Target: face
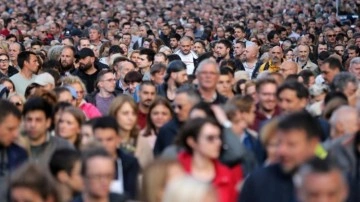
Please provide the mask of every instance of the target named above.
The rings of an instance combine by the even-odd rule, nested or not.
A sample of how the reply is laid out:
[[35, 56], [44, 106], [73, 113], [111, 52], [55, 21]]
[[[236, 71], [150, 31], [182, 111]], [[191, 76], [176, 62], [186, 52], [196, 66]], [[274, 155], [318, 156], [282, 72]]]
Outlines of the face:
[[140, 55], [139, 58], [138, 63], [138, 67], [141, 69], [146, 69], [150, 68], [150, 67], [152, 63], [152, 62], [148, 60], [147, 55]]
[[89, 56], [87, 56], [87, 57], [79, 59], [79, 69], [83, 70], [81, 71], [86, 71], [90, 69], [91, 69], [92, 65], [93, 67], [94, 58]]
[[115, 90], [116, 81], [115, 76], [113, 73], [106, 73], [106, 74], [102, 76], [104, 77], [99, 81], [98, 85], [100, 90], [103, 91], [110, 93], [113, 93]]
[[95, 30], [91, 29], [89, 32], [89, 37], [90, 41], [96, 41], [100, 40], [101, 35], [100, 34], [97, 30]]
[[318, 143], [318, 140], [314, 138], [308, 139], [304, 130], [293, 129], [293, 130], [286, 131], [278, 130], [276, 134], [278, 138], [278, 143], [277, 154], [279, 158], [282, 167], [285, 172], [290, 172], [292, 171], [305, 162], [314, 155], [315, 149]]
[[356, 79], [360, 79], [360, 64], [352, 64], [351, 66], [350, 64], [349, 71], [349, 72], [353, 74], [358, 78]]
[[138, 60], [140, 55], [138, 54], [140, 53], [133, 53], [131, 56], [130, 60], [134, 61], [137, 65], [138, 64]]
[[294, 90], [286, 89], [279, 94], [278, 103], [279, 106], [282, 111], [286, 113], [295, 112], [304, 109], [307, 103], [306, 99], [300, 99], [296, 96], [296, 92]]
[[124, 35], [122, 39], [122, 41], [126, 46], [130, 45], [131, 41], [131, 36], [129, 35]]
[[169, 35], [171, 30], [170, 27], [166, 26], [163, 26], [161, 30], [164, 35], [167, 36]]
[[184, 40], [180, 41], [180, 49], [181, 51], [184, 55], [188, 55], [190, 53], [191, 47], [191, 41], [189, 40]]
[[242, 40], [244, 38], [245, 34], [241, 29], [235, 28], [235, 30], [234, 35], [235, 39], [239, 39]]
[[320, 66], [321, 74], [324, 79], [326, 83], [330, 84], [333, 80], [335, 76], [335, 75], [339, 73], [339, 70], [337, 69], [332, 69], [330, 68], [328, 63], [325, 63]]
[[150, 107], [150, 106], [154, 100], [156, 96], [156, 90], [155, 86], [149, 85], [143, 85], [141, 88], [140, 92], [139, 90], [140, 104], [146, 107]]
[[305, 61], [309, 60], [308, 59], [309, 53], [309, 48], [306, 46], [301, 45], [301, 46], [298, 47], [299, 60], [304, 62]]
[[179, 121], [183, 122], [187, 120], [189, 116], [190, 111], [193, 105], [193, 104], [189, 102], [188, 96], [184, 93], [180, 93], [175, 96], [174, 103], [174, 111]]
[[65, 91], [61, 93], [60, 93], [58, 97], [58, 102], [66, 102], [72, 104], [74, 107], [75, 105], [75, 99], [73, 99], [72, 95], [69, 91]]
[[51, 122], [51, 118], [46, 118], [46, 116], [44, 112], [39, 110], [34, 110], [36, 111], [30, 111], [25, 115], [24, 119], [24, 125], [26, 134], [30, 139], [34, 141], [38, 140], [42, 138], [46, 135], [47, 131], [50, 126]]
[[205, 53], [205, 49], [204, 48], [201, 44], [202, 43], [195, 43], [193, 47], [194, 52], [198, 55], [200, 55], [204, 53]]
[[178, 40], [175, 38], [171, 38], [170, 41], [170, 46], [173, 50], [174, 49], [178, 47]]
[[164, 125], [166, 123], [171, 120], [172, 117], [170, 109], [163, 105], [160, 104], [156, 106], [151, 110], [150, 115], [152, 121], [156, 128], [158, 129]]
[[2, 70], [7, 71], [9, 66], [9, 58], [7, 56], [3, 55], [1, 55], [0, 58], [0, 70]]
[[228, 95], [226, 94], [231, 93], [232, 89], [232, 80], [230, 76], [228, 75], [220, 75], [219, 78], [216, 88], [219, 93], [224, 95]]
[[167, 64], [166, 59], [164, 56], [160, 55], [155, 55], [154, 60], [154, 64], [160, 64], [158, 63]]
[[4, 119], [0, 124], [0, 144], [5, 147], [6, 147], [13, 143], [16, 139], [19, 133], [20, 120], [15, 116], [11, 114], [10, 114], [4, 118]]
[[[106, 198], [108, 195], [110, 191], [110, 185], [114, 177], [115, 171], [114, 165], [114, 161], [112, 159], [98, 156], [99, 157], [94, 157], [89, 159], [86, 163], [87, 165], [87, 169], [86, 174], [84, 178], [85, 191], [94, 197], [99, 198]], [[98, 166], [98, 165], [102, 165], [103, 166]]]
[[334, 49], [341, 57], [344, 53], [344, 47], [342, 46], [336, 46]]
[[334, 31], [328, 31], [326, 35], [328, 42], [333, 43], [337, 42], [336, 41], [336, 35]]
[[178, 88], [179, 87], [184, 84], [188, 81], [188, 76], [186, 70], [184, 70], [174, 73], [171, 74], [171, 75], [173, 78], [175, 82], [175, 84]]
[[199, 84], [200, 87], [206, 89], [215, 89], [219, 78], [219, 74], [216, 65], [212, 64], [205, 64], [201, 70], [201, 71], [198, 72], [196, 76], [198, 80]]
[[154, 74], [154, 75], [151, 76], [151, 80], [157, 85], [159, 85], [163, 83], [164, 82], [164, 78], [166, 74], [165, 75], [165, 70], [163, 70], [159, 72]]
[[200, 133], [197, 140], [196, 139], [192, 149], [196, 152], [205, 157], [205, 158], [216, 159], [218, 158], [220, 154], [221, 144], [221, 136], [220, 138], [221, 133], [220, 129], [218, 127], [208, 123], [204, 125], [200, 131]]
[[283, 57], [283, 53], [281, 48], [277, 46], [271, 49], [271, 53], [270, 55], [273, 62], [276, 63], [281, 62], [281, 60]]
[[234, 54], [235, 56], [239, 56], [243, 54], [245, 52], [245, 48], [239, 43], [236, 43], [234, 46]]
[[130, 104], [131, 103], [125, 102], [120, 108], [116, 114], [117, 115], [116, 118], [121, 130], [127, 131], [131, 131], [136, 125], [137, 119], [137, 115], [134, 109]]
[[77, 99], [76, 101], [77, 105], [81, 103], [80, 102], [84, 99], [85, 91], [79, 83], [75, 83], [71, 84], [71, 86], [72, 87], [76, 90], [77, 94]]
[[128, 91], [132, 94], [134, 94], [138, 85], [139, 85], [139, 82], [132, 82], [128, 83]]
[[293, 61], [295, 56], [293, 51], [288, 51], [285, 56], [285, 59], [288, 61]]
[[121, 139], [119, 135], [116, 131], [111, 128], [99, 128], [95, 130], [94, 131], [94, 136], [97, 141], [106, 149], [108, 153], [112, 155], [116, 155], [117, 151], [117, 149], [121, 141]]
[[319, 44], [318, 49], [318, 53], [320, 53], [324, 51], [327, 51], [328, 50], [327, 45]]
[[308, 202], [320, 202], [324, 201], [329, 202], [342, 202], [346, 201], [347, 196], [348, 192], [347, 187], [341, 174], [341, 173], [333, 169], [332, 171], [324, 173], [310, 173], [304, 176], [302, 186], [298, 190], [298, 194], [301, 201]]
[[63, 112], [62, 114], [61, 112], [60, 118], [57, 124], [58, 126], [58, 135], [63, 138], [66, 139], [76, 139], [76, 138], [80, 133], [81, 127], [79, 123], [76, 119], [71, 113], [67, 112]]
[[279, 35], [275, 34], [274, 37], [271, 42], [275, 44], [279, 44], [280, 40], [280, 39]]
[[126, 33], [130, 33], [131, 29], [131, 26], [129, 25], [124, 25], [123, 30], [122, 28], [122, 33], [125, 34]]
[[74, 62], [75, 61], [74, 54], [71, 49], [67, 48], [64, 48], [62, 52], [60, 58], [61, 65], [66, 68], [67, 67], [72, 67], [74, 63]]
[[10, 44], [9, 49], [9, 56], [12, 61], [18, 60], [17, 59], [17, 57], [20, 52], [20, 48], [19, 44], [15, 43], [11, 43], [13, 44]]
[[[128, 72], [132, 71], [136, 68], [134, 66], [131, 62], [125, 61], [120, 63], [115, 67], [116, 71], [116, 75], [117, 73], [116, 77], [123, 80], [125, 76]], [[121, 66], [121, 70], [120, 68], [119, 66]]]
[[12, 189], [11, 190], [11, 201], [16, 202], [45, 202], [45, 201], [41, 196], [40, 194], [36, 192], [31, 189], [24, 187], [17, 187]]
[[354, 50], [348, 49], [348, 54], [349, 58], [352, 58], [357, 57], [356, 51]]
[[265, 111], [273, 111], [275, 108], [277, 103], [276, 100], [276, 93], [277, 87], [275, 84], [271, 83], [267, 83], [267, 84], [262, 85], [257, 94], [258, 99], [260, 107]]
[[227, 56], [228, 56], [230, 50], [228, 47], [227, 49], [225, 45], [221, 43], [217, 43], [215, 47], [215, 52], [217, 56], [218, 57], [223, 58]]

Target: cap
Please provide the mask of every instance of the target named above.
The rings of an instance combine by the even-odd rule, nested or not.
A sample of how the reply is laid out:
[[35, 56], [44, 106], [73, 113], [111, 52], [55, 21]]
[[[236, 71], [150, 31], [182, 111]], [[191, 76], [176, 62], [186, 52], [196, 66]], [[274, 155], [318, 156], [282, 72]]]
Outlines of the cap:
[[81, 59], [85, 58], [89, 56], [91, 57], [95, 57], [95, 55], [92, 49], [88, 48], [84, 48], [82, 49], [77, 53], [76, 57], [77, 59]]
[[67, 88], [70, 92], [73, 98], [76, 99], [78, 98], [77, 94], [76, 89], [72, 88], [74, 87], [69, 86], [65, 86], [65, 88]]
[[171, 73], [176, 72], [183, 71], [181, 70], [186, 70], [186, 64], [180, 60], [173, 60], [175, 61], [171, 61], [168, 65], [166, 73], [165, 80], [168, 80], [171, 74]]
[[51, 84], [55, 86], [55, 81], [54, 77], [50, 74], [46, 72], [38, 75], [37, 75], [33, 83], [37, 84], [41, 86], [44, 86], [48, 84]]
[[78, 29], [73, 29], [71, 32], [71, 36], [75, 36], [82, 37], [82, 32]]

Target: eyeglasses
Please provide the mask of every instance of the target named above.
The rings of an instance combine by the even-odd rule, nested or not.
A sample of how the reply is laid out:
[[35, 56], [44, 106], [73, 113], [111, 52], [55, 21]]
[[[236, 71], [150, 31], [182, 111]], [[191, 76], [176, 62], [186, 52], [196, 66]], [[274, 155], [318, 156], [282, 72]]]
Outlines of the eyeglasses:
[[206, 141], [211, 142], [211, 143], [217, 140], [221, 140], [221, 139], [220, 135], [208, 135], [205, 137]]
[[7, 59], [0, 59], [0, 63], [5, 63], [10, 61]]

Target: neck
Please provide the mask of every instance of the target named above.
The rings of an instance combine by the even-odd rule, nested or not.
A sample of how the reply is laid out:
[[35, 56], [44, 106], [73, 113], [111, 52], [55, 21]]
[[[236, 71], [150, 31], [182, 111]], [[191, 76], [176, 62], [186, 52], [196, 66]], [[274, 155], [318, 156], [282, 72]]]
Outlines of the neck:
[[199, 92], [200, 92], [202, 98], [206, 100], [212, 100], [214, 95], [216, 92], [214, 89], [207, 89], [199, 88]]
[[18, 66], [17, 60], [11, 60], [12, 67], [13, 66], [15, 67]]
[[64, 201], [71, 201], [73, 197], [73, 194], [70, 188], [64, 184], [60, 183], [59, 184], [60, 193], [62, 194]]
[[275, 113], [275, 109], [271, 110], [264, 110], [261, 106], [259, 110], [261, 113], [262, 113], [267, 116], [271, 116]]
[[271, 61], [272, 64], [276, 66], [280, 66], [281, 65], [281, 61], [275, 63], [274, 61]]
[[202, 170], [211, 169], [215, 166], [214, 165], [211, 159], [207, 158], [206, 158], [200, 154], [199, 154], [195, 152], [193, 155], [192, 163], [192, 167], [196, 169]]
[[251, 64], [253, 64], [257, 62], [257, 59], [256, 58], [252, 59], [251, 58], [247, 60], [246, 63]]
[[7, 75], [8, 71], [8, 69], [0, 69], [0, 72], [5, 75]]
[[148, 114], [149, 110], [149, 107], [146, 106], [142, 104], [139, 104], [139, 109], [142, 113], [147, 114]]
[[83, 195], [83, 201], [86, 202], [108, 202], [108, 196], [107, 196], [104, 198], [95, 198], [90, 195], [91, 194], [85, 193]]
[[93, 66], [84, 72], [88, 75], [90, 75], [96, 72], [98, 70]]
[[128, 142], [130, 138], [131, 131], [126, 131], [122, 129], [120, 131], [120, 135], [123, 143], [124, 142]]
[[148, 72], [150, 68], [148, 67], [144, 67], [146, 68], [141, 68], [140, 70], [142, 75], [143, 73], [143, 75], [147, 72]]
[[29, 81], [32, 77], [33, 73], [25, 68], [21, 69], [21, 73], [20, 71], [21, 75], [22, 75], [27, 79], [29, 79]]
[[175, 93], [177, 89], [177, 88], [174, 81], [171, 79], [167, 82], [167, 90]]
[[42, 144], [46, 141], [47, 135], [46, 133], [42, 135], [37, 139], [33, 139], [29, 138], [30, 144], [32, 146], [38, 146]]
[[108, 98], [112, 96], [113, 94], [104, 90], [100, 90], [98, 93], [99, 96], [103, 98]]
[[67, 139], [71, 144], [75, 145], [77, 137], [77, 135], [74, 135], [68, 138]]

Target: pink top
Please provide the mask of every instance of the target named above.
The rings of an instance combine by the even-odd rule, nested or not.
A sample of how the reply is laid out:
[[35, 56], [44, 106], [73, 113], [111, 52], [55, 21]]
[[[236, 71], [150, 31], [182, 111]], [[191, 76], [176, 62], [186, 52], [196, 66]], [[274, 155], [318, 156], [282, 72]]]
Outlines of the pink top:
[[93, 104], [89, 103], [84, 102], [86, 103], [81, 103], [79, 107], [84, 113], [88, 119], [96, 118], [97, 117], [101, 117], [102, 115], [100, 111], [99, 111]]

